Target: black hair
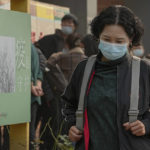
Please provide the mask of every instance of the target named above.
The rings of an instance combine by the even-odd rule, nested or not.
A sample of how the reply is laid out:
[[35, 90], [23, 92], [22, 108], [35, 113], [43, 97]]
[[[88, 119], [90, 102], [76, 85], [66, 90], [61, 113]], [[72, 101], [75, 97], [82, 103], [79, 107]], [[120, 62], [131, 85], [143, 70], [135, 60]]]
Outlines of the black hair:
[[92, 20], [91, 25], [91, 31], [94, 36], [98, 39], [103, 30], [106, 25], [114, 25], [112, 24], [120, 25], [123, 27], [128, 36], [132, 41], [132, 45], [136, 45], [141, 42], [141, 38], [144, 32], [143, 24], [142, 23], [140, 19], [136, 16], [135, 15], [130, 9], [124, 6], [118, 5], [114, 5], [116, 6], [111, 6], [105, 9], [97, 16]]
[[75, 26], [77, 27], [78, 25], [78, 20], [76, 16], [72, 14], [68, 14], [64, 15], [64, 16], [61, 20], [61, 22], [68, 20], [72, 20]]
[[88, 34], [82, 38], [81, 42], [84, 46], [85, 51], [85, 55], [89, 57], [92, 55], [97, 54], [99, 50], [98, 49], [98, 43], [91, 34]]
[[81, 36], [79, 34], [75, 33], [70, 35], [69, 35], [66, 40], [67, 41], [65, 41], [69, 48], [70, 49], [72, 49], [76, 47], [80, 46], [81, 40]]

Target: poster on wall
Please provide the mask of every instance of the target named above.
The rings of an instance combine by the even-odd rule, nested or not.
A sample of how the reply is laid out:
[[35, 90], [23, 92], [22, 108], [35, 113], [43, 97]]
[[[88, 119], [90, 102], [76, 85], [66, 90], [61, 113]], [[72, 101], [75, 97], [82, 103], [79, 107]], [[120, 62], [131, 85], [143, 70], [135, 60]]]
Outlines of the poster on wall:
[[60, 29], [61, 27], [61, 18], [70, 11], [69, 8], [65, 7], [58, 6], [45, 3], [41, 2], [33, 1], [31, 1], [30, 10], [31, 8], [31, 13], [32, 31], [31, 35], [32, 39], [32, 42], [34, 42], [40, 39], [41, 38], [46, 35], [55, 33], [55, 29]]
[[31, 24], [32, 34], [31, 32], [32, 41], [33, 43], [41, 38], [45, 35], [49, 34], [53, 34], [54, 32], [54, 11], [52, 6], [48, 4], [39, 2], [31, 1], [31, 8], [30, 6], [31, 12], [30, 10], [31, 14]]
[[[32, 43], [39, 40], [41, 38], [46, 35], [55, 33], [55, 29], [61, 29], [61, 18], [66, 14], [70, 12], [69, 8], [65, 7], [63, 7], [46, 3], [35, 1], [30, 1], [30, 5], [31, 23], [31, 37]], [[10, 10], [10, 0], [0, 0], [0, 8]]]
[[0, 9], [3, 9], [10, 10], [10, 0], [0, 0]]
[[31, 100], [30, 96], [31, 90], [30, 92], [31, 78], [30, 80], [31, 70], [31, 61], [31, 28], [30, 15], [23, 13], [0, 9], [0, 21], [1, 19], [0, 28], [0, 126], [2, 125], [6, 125], [22, 123], [31, 121], [30, 120], [30, 110]]
[[70, 12], [69, 8], [66, 7], [62, 7], [54, 5], [54, 25], [55, 29], [61, 29], [61, 21], [62, 17]]

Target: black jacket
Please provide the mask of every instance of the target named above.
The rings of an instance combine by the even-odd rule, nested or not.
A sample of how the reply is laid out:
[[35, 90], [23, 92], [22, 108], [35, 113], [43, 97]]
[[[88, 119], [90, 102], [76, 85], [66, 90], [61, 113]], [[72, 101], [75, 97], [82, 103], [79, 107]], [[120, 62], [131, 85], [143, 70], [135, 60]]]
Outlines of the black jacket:
[[57, 29], [55, 33], [56, 34], [52, 34], [44, 36], [44, 37], [37, 42], [36, 41], [35, 46], [39, 48], [42, 52], [46, 58], [47, 60], [51, 55], [51, 54], [61, 51], [62, 51], [63, 47], [64, 49], [65, 44], [63, 36], [61, 30], [59, 30]]
[[[124, 56], [123, 60], [117, 67], [117, 120], [118, 134], [120, 146], [120, 150], [149, 150], [150, 148], [150, 113], [149, 109], [150, 99], [150, 62], [149, 62], [145, 60], [141, 60], [140, 80], [139, 99], [139, 113], [138, 120], [140, 120], [144, 123], [146, 130], [146, 135], [144, 136], [138, 137], [131, 134], [130, 131], [125, 131], [123, 124], [129, 121], [128, 111], [129, 109], [130, 101], [131, 79], [131, 68], [132, 57], [128, 55], [127, 55], [125, 56]], [[63, 98], [64, 106], [62, 112], [65, 119], [68, 123], [69, 125], [68, 129], [73, 125], [75, 125], [75, 113], [78, 106], [78, 102], [79, 98], [81, 85], [84, 71], [85, 67], [87, 60], [83, 61], [78, 65], [66, 90], [62, 97]], [[82, 138], [81, 141], [78, 142], [76, 146], [76, 150], [81, 150], [80, 145], [84, 143]], [[100, 53], [97, 57], [97, 59], [100, 59]], [[85, 97], [85, 102], [86, 100], [86, 95]], [[108, 144], [110, 143], [106, 143], [104, 144]], [[93, 70], [95, 69], [94, 67]]]

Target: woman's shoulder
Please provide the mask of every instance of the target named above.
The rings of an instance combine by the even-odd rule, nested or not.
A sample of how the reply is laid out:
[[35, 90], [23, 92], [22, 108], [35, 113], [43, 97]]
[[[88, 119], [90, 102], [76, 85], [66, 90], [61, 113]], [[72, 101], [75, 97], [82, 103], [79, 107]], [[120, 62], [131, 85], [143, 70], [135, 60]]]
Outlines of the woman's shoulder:
[[143, 63], [143, 65], [149, 66], [150, 68], [150, 59], [144, 58], [142, 60], [141, 58], [141, 62]]
[[147, 69], [150, 74], [150, 60], [146, 58], [142, 58], [144, 59], [141, 59], [141, 67], [144, 73], [146, 71]]
[[81, 62], [79, 62], [75, 69], [76, 72], [83, 72], [85, 68], [88, 58], [83, 59]]

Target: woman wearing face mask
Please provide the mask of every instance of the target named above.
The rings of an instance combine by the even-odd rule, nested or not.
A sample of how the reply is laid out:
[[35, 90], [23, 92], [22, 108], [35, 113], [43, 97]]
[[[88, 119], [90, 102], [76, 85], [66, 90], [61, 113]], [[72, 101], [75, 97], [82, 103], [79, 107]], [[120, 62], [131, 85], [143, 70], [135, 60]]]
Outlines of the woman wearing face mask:
[[76, 150], [146, 150], [150, 150], [150, 116], [149, 107], [150, 97], [149, 93], [150, 89], [150, 84], [149, 80], [150, 74], [150, 65], [145, 60], [141, 60], [140, 82], [139, 105], [139, 112], [138, 119], [130, 124], [128, 114], [130, 102], [131, 88], [131, 84], [132, 56], [128, 54], [129, 47], [136, 45], [140, 41], [143, 34], [143, 28], [140, 21], [131, 10], [123, 6], [112, 6], [101, 12], [101, 14], [94, 18], [91, 24], [91, 30], [93, 34], [99, 41], [99, 52], [88, 83], [87, 90], [84, 100], [84, 130], [83, 132], [78, 129], [75, 124], [76, 120], [75, 113], [77, 109], [83, 76], [84, 71], [87, 60], [83, 61], [78, 65], [66, 90], [62, 97], [65, 103], [63, 111], [63, 114], [70, 127], [69, 130], [69, 137], [71, 141], [76, 142]]
[[144, 47], [140, 44], [136, 45], [131, 48], [131, 54], [134, 56], [138, 56], [136, 57], [143, 58], [144, 56]]

